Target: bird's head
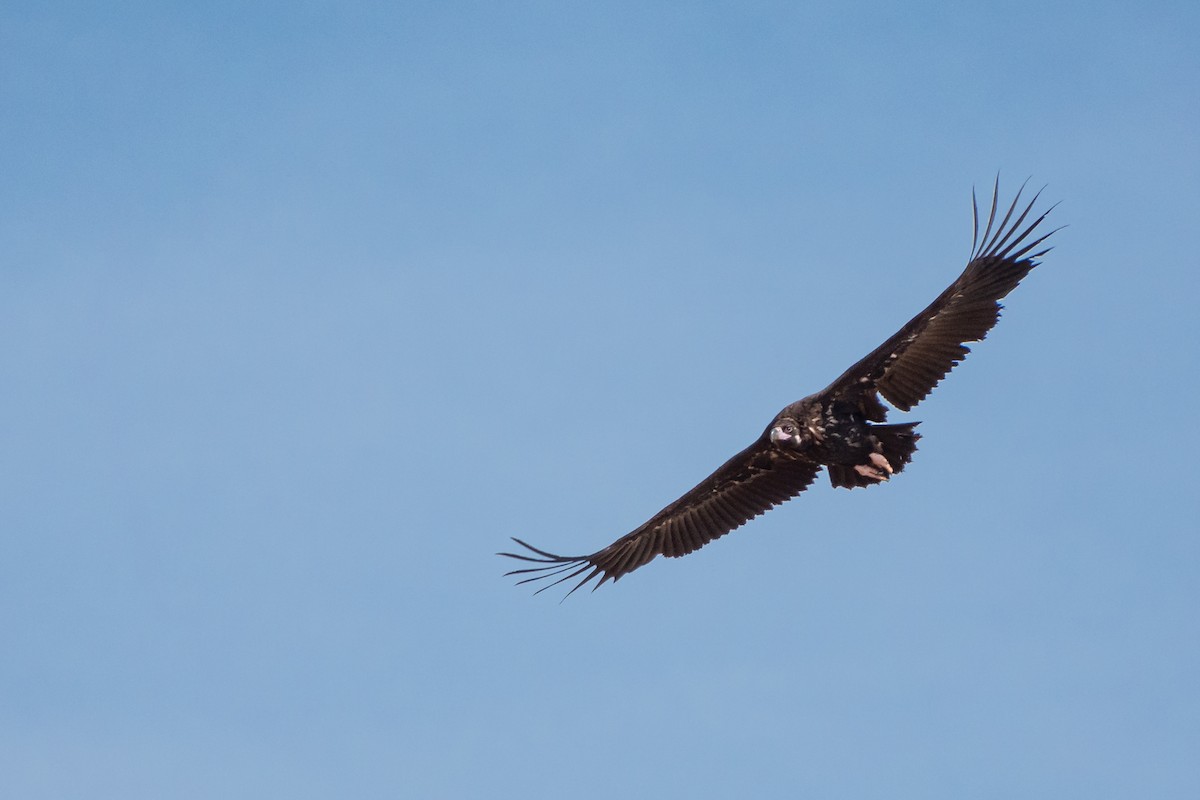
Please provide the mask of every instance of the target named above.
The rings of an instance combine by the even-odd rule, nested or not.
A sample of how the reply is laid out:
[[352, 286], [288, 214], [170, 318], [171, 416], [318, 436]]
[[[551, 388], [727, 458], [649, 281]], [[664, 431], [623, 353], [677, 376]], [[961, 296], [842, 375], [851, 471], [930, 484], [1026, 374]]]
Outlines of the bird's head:
[[770, 439], [773, 444], [783, 447], [797, 448], [801, 446], [801, 426], [794, 418], [784, 417], [775, 422], [770, 431]]

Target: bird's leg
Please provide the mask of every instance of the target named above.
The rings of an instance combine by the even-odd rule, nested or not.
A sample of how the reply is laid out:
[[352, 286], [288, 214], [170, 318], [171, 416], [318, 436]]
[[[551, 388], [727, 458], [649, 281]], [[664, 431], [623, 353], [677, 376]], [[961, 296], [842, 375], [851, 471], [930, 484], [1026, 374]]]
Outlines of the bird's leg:
[[885, 457], [879, 453], [872, 452], [869, 456], [870, 464], [865, 464], [855, 465], [854, 469], [857, 473], [866, 478], [881, 482], [887, 480], [894, 471], [892, 467]]
[[878, 467], [890, 475], [894, 472], [893, 468], [885, 457], [880, 453], [872, 452], [869, 457], [869, 460]]

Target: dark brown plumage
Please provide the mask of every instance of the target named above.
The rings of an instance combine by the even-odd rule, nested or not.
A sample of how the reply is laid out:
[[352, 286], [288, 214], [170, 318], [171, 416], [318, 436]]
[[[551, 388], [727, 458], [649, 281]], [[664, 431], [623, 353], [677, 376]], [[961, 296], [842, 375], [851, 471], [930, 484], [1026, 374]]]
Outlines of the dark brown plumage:
[[982, 340], [999, 319], [1002, 299], [1035, 267], [1049, 248], [1031, 253], [1055, 231], [1032, 237], [1052, 207], [1025, 226], [1040, 192], [1016, 215], [1021, 190], [996, 228], [998, 180], [986, 226], [980, 238], [978, 208], [973, 194], [974, 233], [971, 257], [962, 274], [933, 302], [875, 350], [848, 369], [824, 390], [785, 407], [750, 446], [731, 458], [705, 480], [630, 533], [592, 555], [563, 557], [513, 539], [529, 552], [499, 554], [539, 565], [506, 573], [525, 576], [519, 583], [554, 578], [545, 588], [582, 576], [568, 594], [599, 577], [593, 589], [615, 580], [660, 556], [683, 557], [805, 490], [826, 466], [832, 486], [850, 488], [874, 485], [905, 469], [917, 447], [916, 422], [885, 424], [887, 411], [880, 398], [903, 412], [912, 409], [970, 352], [964, 343]]

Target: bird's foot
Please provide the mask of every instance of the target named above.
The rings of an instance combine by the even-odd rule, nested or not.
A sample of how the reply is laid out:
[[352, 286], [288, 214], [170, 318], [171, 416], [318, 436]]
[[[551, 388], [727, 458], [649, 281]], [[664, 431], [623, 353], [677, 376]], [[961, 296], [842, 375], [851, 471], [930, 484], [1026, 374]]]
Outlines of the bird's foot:
[[881, 454], [872, 452], [869, 457], [870, 464], [865, 464], [855, 465], [854, 469], [857, 473], [866, 478], [879, 482], [886, 481], [894, 471], [892, 467], [885, 457]]

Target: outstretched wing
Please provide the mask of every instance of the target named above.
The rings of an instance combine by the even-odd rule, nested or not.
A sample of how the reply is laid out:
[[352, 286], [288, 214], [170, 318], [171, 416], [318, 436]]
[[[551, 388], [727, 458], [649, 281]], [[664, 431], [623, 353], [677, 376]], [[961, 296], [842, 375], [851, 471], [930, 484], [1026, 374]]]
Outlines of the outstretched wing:
[[943, 377], [970, 352], [965, 343], [982, 340], [999, 319], [1002, 299], [1039, 263], [1036, 259], [1048, 252], [1050, 247], [1031, 253], [1055, 231], [1035, 237], [1034, 233], [1052, 208], [1025, 225], [1040, 191], [1014, 219], [1023, 186], [993, 232], [997, 214], [998, 178], [985, 230], [980, 238], [978, 208], [973, 191], [974, 234], [971, 258], [963, 273], [932, 303], [874, 351], [848, 369], [823, 392], [857, 399], [870, 420], [882, 423], [886, 412], [874, 395], [875, 391], [896, 408], [907, 412], [930, 393]]
[[555, 578], [538, 592], [583, 575], [567, 596], [593, 579], [600, 578], [592, 590], [611, 580], [616, 580], [661, 555], [675, 557], [686, 555], [800, 493], [812, 483], [822, 466], [771, 446], [765, 433], [759, 440], [733, 457], [706, 479], [638, 528], [592, 555], [567, 557], [546, 552], [517, 539], [513, 540], [533, 554], [499, 553], [504, 556], [543, 565], [510, 571], [508, 575], [529, 574], [520, 583]]

